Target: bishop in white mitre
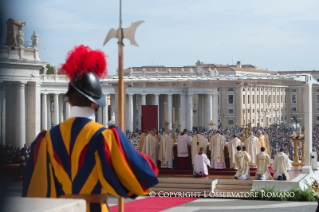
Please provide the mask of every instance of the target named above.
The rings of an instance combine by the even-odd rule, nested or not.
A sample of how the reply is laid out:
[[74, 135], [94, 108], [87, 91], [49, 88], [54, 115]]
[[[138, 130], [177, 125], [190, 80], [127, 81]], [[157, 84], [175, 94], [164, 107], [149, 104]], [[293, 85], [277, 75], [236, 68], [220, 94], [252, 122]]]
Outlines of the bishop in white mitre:
[[251, 157], [250, 167], [253, 168], [257, 168], [257, 161], [256, 157], [260, 149], [258, 151], [258, 141], [257, 136], [256, 138], [250, 130], [249, 135], [249, 136], [244, 143], [245, 147], [245, 150]]
[[235, 154], [237, 153], [237, 147], [240, 146], [241, 146], [241, 141], [237, 138], [238, 137], [234, 134], [232, 139], [229, 141], [227, 145], [229, 154], [230, 164], [230, 168], [237, 170], [238, 168], [236, 164]]
[[207, 148], [208, 143], [206, 138], [202, 135], [201, 136], [198, 130], [196, 134], [192, 139], [191, 147], [192, 159], [192, 164], [194, 164], [195, 159], [195, 155], [197, 155], [198, 154], [201, 147], [205, 148], [204, 149], [204, 153], [206, 154]]
[[145, 152], [145, 154], [152, 158], [152, 159], [156, 165], [157, 163], [157, 155], [158, 143], [159, 143], [157, 138], [156, 138], [153, 130], [151, 130], [149, 134], [145, 137], [145, 139], [142, 152]]
[[224, 155], [225, 137], [221, 135], [220, 136], [220, 131], [218, 130], [215, 135], [211, 137], [210, 141], [210, 145], [209, 148], [211, 152], [211, 167], [217, 169], [222, 169], [226, 168]]
[[255, 179], [258, 180], [268, 180], [270, 176], [268, 167], [270, 163], [270, 157], [269, 155], [265, 153], [265, 147], [261, 147], [261, 152], [256, 156], [257, 164], [257, 169]]
[[173, 163], [174, 155], [173, 153], [174, 141], [170, 135], [169, 131], [167, 131], [161, 138], [159, 151], [158, 160], [161, 161], [161, 168], [168, 168], [172, 169], [173, 167]]
[[276, 155], [272, 165], [272, 169], [275, 171], [274, 179], [283, 180], [289, 180], [289, 177], [288, 170], [292, 169], [291, 168], [291, 163], [287, 155], [285, 154], [283, 149], [281, 148], [278, 154]]
[[241, 150], [241, 146], [237, 146], [236, 148], [237, 152], [235, 155], [235, 161], [236, 165], [238, 168], [236, 173], [234, 177], [236, 178], [234, 179], [247, 180], [248, 180], [250, 175], [249, 163], [250, 163], [251, 158], [249, 154], [245, 151], [243, 151]]
[[208, 171], [207, 166], [210, 166], [210, 161], [207, 157], [207, 156], [204, 152], [204, 148], [202, 147], [200, 147], [199, 151], [195, 156], [194, 166], [194, 170], [193, 173], [194, 177], [204, 177], [208, 176]]

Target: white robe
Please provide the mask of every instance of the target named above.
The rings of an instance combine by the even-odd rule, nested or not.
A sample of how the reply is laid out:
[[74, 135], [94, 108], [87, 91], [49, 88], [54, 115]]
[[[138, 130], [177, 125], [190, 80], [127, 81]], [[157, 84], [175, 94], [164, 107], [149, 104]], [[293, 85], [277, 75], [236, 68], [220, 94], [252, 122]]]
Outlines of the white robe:
[[206, 155], [207, 151], [207, 147], [208, 143], [206, 139], [203, 135], [197, 134], [192, 138], [191, 150], [192, 156], [192, 164], [194, 164], [195, 159], [195, 155], [198, 154], [200, 147], [204, 147], [204, 152]]
[[217, 134], [211, 137], [210, 144], [209, 148], [211, 152], [211, 167], [217, 169], [222, 169], [226, 168], [224, 155], [225, 137], [220, 135], [218, 132]]
[[261, 180], [268, 180], [269, 178], [269, 171], [268, 167], [270, 163], [270, 157], [269, 155], [264, 153], [265, 152], [261, 152], [256, 156], [257, 164], [257, 169], [255, 178], [256, 180], [258, 175], [262, 176], [261, 177]]
[[274, 162], [273, 160], [272, 168], [275, 172], [274, 179], [277, 179], [279, 175], [285, 174], [285, 175], [288, 181], [289, 179], [289, 175], [287, 171], [291, 169], [291, 163], [288, 157], [285, 153], [281, 152], [279, 152], [275, 157]]
[[148, 134], [145, 138], [145, 139], [142, 152], [146, 151], [145, 152], [145, 154], [146, 154], [150, 157], [151, 157], [155, 164], [157, 164], [157, 156], [158, 142], [157, 138], [150, 134]]
[[158, 159], [159, 160], [161, 161], [161, 168], [173, 168], [173, 161], [174, 157], [173, 153], [174, 141], [171, 136], [170, 136], [166, 134], [161, 137], [159, 152]]
[[229, 157], [230, 161], [230, 168], [237, 169], [238, 169], [237, 165], [236, 164], [235, 154], [237, 153], [237, 146], [241, 146], [241, 142], [237, 137], [232, 139], [231, 139], [228, 144], [227, 146], [228, 146]]
[[266, 148], [269, 155], [271, 155], [271, 153], [269, 141], [269, 136], [266, 134], [264, 134], [264, 135], [266, 142]]
[[258, 152], [260, 152], [260, 150], [258, 150], [258, 138], [252, 135], [249, 137], [248, 137], [244, 143], [245, 143], [245, 151], [251, 156], [251, 160], [250, 165], [251, 167], [256, 168], [257, 164], [256, 155], [257, 157]]
[[188, 157], [188, 146], [192, 145], [191, 144], [191, 142], [187, 134], [183, 134], [185, 135], [179, 135], [177, 139], [177, 157]]
[[210, 161], [207, 157], [207, 155], [203, 153], [203, 154], [200, 155], [198, 154], [195, 155], [194, 170], [194, 174], [205, 173], [203, 174], [208, 175], [208, 171], [207, 166], [210, 166]]
[[250, 175], [249, 165], [251, 158], [247, 152], [245, 151], [238, 151], [235, 155], [235, 159], [236, 165], [238, 168], [238, 169], [235, 175], [238, 179], [245, 180], [249, 179]]

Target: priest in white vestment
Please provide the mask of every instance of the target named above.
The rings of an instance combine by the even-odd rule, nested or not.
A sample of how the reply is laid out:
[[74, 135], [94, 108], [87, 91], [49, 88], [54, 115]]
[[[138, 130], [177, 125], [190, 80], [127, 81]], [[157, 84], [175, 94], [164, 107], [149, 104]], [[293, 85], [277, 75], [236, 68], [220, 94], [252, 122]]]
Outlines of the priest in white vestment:
[[170, 135], [169, 131], [167, 131], [161, 138], [159, 151], [158, 160], [161, 161], [161, 168], [168, 168], [172, 169], [173, 167], [173, 163], [174, 155], [173, 153], [174, 141]]
[[177, 150], [178, 164], [178, 168], [181, 169], [188, 169], [189, 165], [188, 158], [189, 160], [188, 148], [191, 144], [191, 141], [188, 136], [188, 130], [184, 128], [183, 133], [182, 133], [178, 136], [177, 141]]
[[149, 133], [148, 130], [145, 130], [144, 133], [142, 133], [140, 137], [139, 148], [138, 149], [139, 151], [144, 153], [144, 154], [146, 153], [142, 151], [143, 149], [145, 138], [148, 134]]
[[266, 144], [265, 148], [266, 146], [265, 152], [266, 150], [268, 154], [271, 155], [271, 153], [269, 141], [269, 136], [264, 132], [266, 131], [262, 131], [262, 135], [264, 135], [265, 139], [265, 146]]
[[258, 141], [257, 136], [256, 138], [250, 130], [249, 135], [249, 136], [244, 143], [245, 147], [245, 150], [251, 157], [250, 167], [253, 168], [257, 168], [257, 161], [256, 157], [260, 149], [258, 149]]
[[275, 172], [274, 179], [279, 180], [287, 180], [291, 179], [289, 177], [288, 170], [292, 169], [291, 168], [291, 163], [287, 155], [285, 154], [283, 149], [281, 148], [279, 152], [275, 157], [272, 166], [272, 168]]
[[229, 154], [230, 164], [230, 168], [233, 169], [237, 170], [238, 168], [236, 164], [235, 155], [237, 152], [237, 147], [240, 146], [241, 146], [241, 141], [237, 138], [238, 137], [234, 134], [232, 139], [231, 139], [227, 145]]
[[268, 167], [270, 163], [270, 156], [267, 154], [265, 154], [265, 147], [261, 147], [261, 152], [256, 156], [257, 164], [257, 169], [255, 179], [258, 180], [268, 180], [270, 176]]
[[145, 155], [146, 154], [150, 157], [151, 157], [155, 164], [157, 164], [157, 154], [158, 144], [159, 142], [157, 138], [155, 137], [154, 132], [152, 129], [149, 134], [145, 137], [145, 145], [144, 143], [142, 152], [145, 151]]
[[222, 169], [226, 168], [224, 155], [225, 137], [221, 135], [220, 136], [220, 131], [218, 130], [215, 135], [211, 137], [210, 141], [210, 145], [209, 148], [211, 152], [211, 167], [217, 169]]
[[250, 170], [249, 165], [251, 158], [249, 154], [245, 151], [241, 151], [241, 146], [237, 146], [236, 148], [237, 152], [235, 155], [235, 159], [236, 165], [238, 168], [236, 173], [234, 177], [236, 178], [234, 179], [247, 180], [248, 180], [250, 176]]
[[210, 161], [207, 157], [207, 156], [204, 152], [204, 148], [202, 147], [200, 147], [199, 151], [200, 152], [195, 155], [194, 168], [194, 169], [193, 173], [194, 177], [204, 177], [208, 176], [208, 171], [207, 166], [210, 166]]
[[202, 134], [201, 136], [198, 130], [196, 134], [192, 139], [191, 147], [192, 159], [192, 164], [194, 164], [195, 158], [195, 154], [196, 156], [199, 152], [201, 146], [202, 147], [204, 148], [204, 153], [206, 154], [207, 147], [208, 143], [206, 139]]

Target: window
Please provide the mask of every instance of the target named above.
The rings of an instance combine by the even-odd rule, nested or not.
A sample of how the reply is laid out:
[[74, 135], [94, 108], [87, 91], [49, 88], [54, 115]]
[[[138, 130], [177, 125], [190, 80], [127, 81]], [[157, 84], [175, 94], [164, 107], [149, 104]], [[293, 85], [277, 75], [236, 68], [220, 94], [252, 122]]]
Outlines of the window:
[[276, 96], [274, 94], [273, 99], [273, 103], [276, 103]]
[[287, 103], [286, 94], [285, 96], [285, 103]]
[[250, 95], [246, 95], [248, 96], [248, 104], [250, 104]]
[[250, 109], [247, 109], [247, 113], [250, 113]]
[[291, 94], [291, 102], [292, 104], [296, 104], [297, 102], [297, 95], [293, 94], [292, 96]]
[[256, 110], [252, 109], [252, 113], [256, 112], [254, 111]]
[[228, 109], [228, 115], [233, 115], [234, 113], [234, 109]]
[[268, 103], [267, 95], [265, 95], [265, 103]]
[[277, 103], [279, 103], [279, 95], [277, 95]]
[[259, 103], [259, 95], [257, 95], [257, 103]]
[[280, 102], [283, 103], [283, 96], [281, 94], [281, 98]]
[[261, 112], [263, 112], [263, 108], [261, 108]]
[[316, 103], [319, 103], [319, 95], [316, 95]]
[[229, 120], [228, 123], [229, 125], [233, 125], [234, 123], [234, 121], [233, 120]]
[[316, 111], [319, 112], [319, 108], [316, 108]]
[[317, 114], [317, 121], [319, 121], [319, 116]]
[[252, 123], [255, 123], [255, 120], [253, 119]]
[[263, 95], [261, 95], [261, 103], [265, 102], [264, 101]]
[[319, 92], [319, 89], [317, 89], [316, 92]]
[[228, 88], [228, 91], [234, 91], [234, 89], [232, 88]]
[[220, 95], [218, 95], [218, 105], [220, 105]]
[[292, 113], [293, 112], [297, 112], [297, 108], [296, 107], [292, 107], [294, 108], [291, 108]]
[[271, 96], [269, 94], [268, 99], [268, 103], [271, 103]]
[[271, 118], [269, 118], [269, 123], [271, 123]]
[[228, 95], [228, 104], [234, 104], [234, 95], [230, 94], [232, 95]]
[[245, 104], [245, 95], [243, 95], [243, 104]]
[[254, 105], [254, 95], [252, 95], [252, 102]]
[[296, 92], [296, 89], [292, 89], [291, 92]]

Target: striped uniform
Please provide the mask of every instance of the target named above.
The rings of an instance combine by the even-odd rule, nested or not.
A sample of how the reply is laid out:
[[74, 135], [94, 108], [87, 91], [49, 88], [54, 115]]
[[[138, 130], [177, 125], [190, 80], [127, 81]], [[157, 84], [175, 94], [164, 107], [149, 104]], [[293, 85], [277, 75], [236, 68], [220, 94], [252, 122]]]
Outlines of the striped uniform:
[[[137, 152], [131, 145], [126, 137], [118, 127], [112, 127], [108, 129], [101, 125], [87, 118], [80, 118], [76, 117], [67, 120], [48, 131], [42, 131], [31, 145], [31, 153], [27, 162], [23, 185], [23, 197], [49, 197], [54, 198], [61, 195], [76, 194], [103, 194], [107, 193], [118, 196], [135, 198], [139, 195], [145, 195], [150, 192], [150, 188], [158, 183], [157, 177], [158, 171], [156, 166], [150, 158], [142, 153]], [[87, 205], [87, 211], [109, 211], [107, 205], [103, 203], [92, 203]]]

